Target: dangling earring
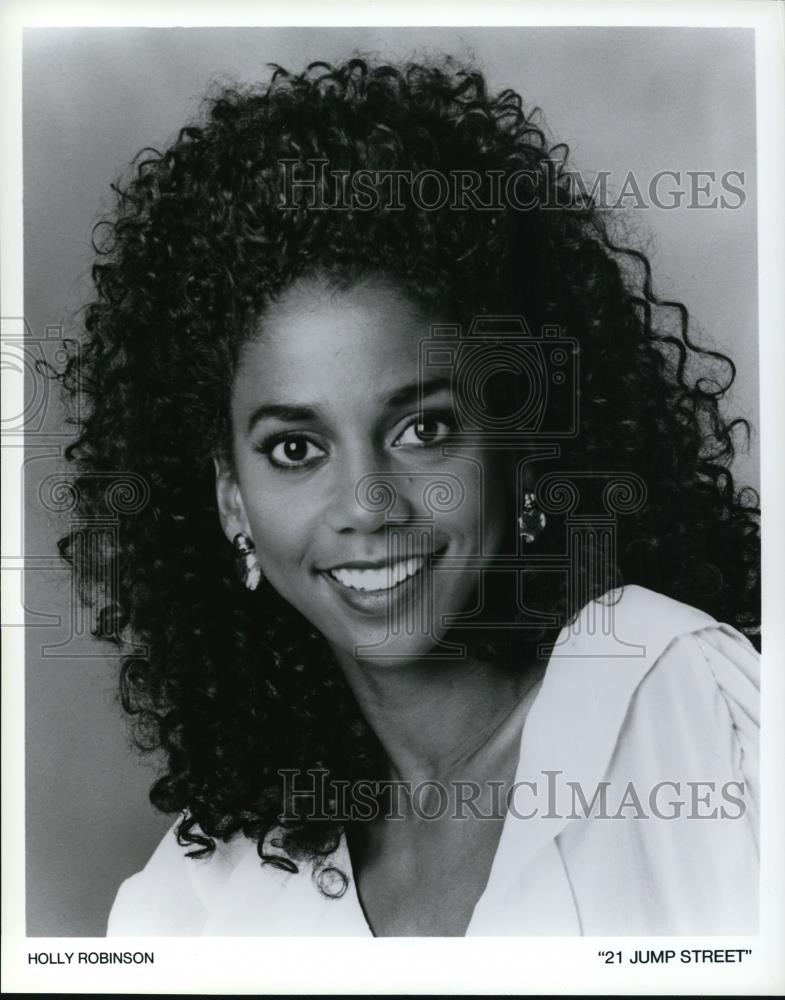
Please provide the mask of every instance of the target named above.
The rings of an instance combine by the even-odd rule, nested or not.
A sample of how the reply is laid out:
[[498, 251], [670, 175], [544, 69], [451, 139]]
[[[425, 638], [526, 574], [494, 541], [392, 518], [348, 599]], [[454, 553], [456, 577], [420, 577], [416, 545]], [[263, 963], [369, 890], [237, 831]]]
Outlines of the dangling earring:
[[233, 542], [238, 575], [240, 580], [248, 590], [256, 590], [262, 578], [262, 573], [260, 565], [255, 554], [255, 545], [246, 534], [241, 532], [235, 535]]
[[522, 511], [518, 519], [519, 534], [523, 541], [530, 544], [536, 541], [540, 536], [546, 525], [546, 516], [536, 505], [536, 497], [534, 492], [526, 492], [524, 496], [524, 502]]

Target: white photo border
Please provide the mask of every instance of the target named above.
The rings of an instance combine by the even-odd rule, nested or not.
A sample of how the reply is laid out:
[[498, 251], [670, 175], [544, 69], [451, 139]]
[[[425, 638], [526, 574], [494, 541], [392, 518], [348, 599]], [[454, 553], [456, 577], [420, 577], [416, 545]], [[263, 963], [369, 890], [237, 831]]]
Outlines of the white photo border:
[[[785, 311], [781, 286], [785, 267], [785, 56], [783, 52], [783, 6], [773, 1], [673, 4], [664, 2], [558, 3], [375, 2], [225, 3], [172, 2], [142, 3], [40, 3], [11, 0], [3, 6], [0, 36], [2, 68], [2, 300], [0, 316], [23, 316], [21, 51], [23, 26], [400, 25], [644, 25], [735, 26], [755, 28], [758, 150], [761, 477], [763, 554], [762, 857], [761, 934], [753, 938], [607, 938], [345, 939], [341, 938], [199, 939], [113, 939], [111, 950], [154, 951], [154, 966], [30, 967], [29, 951], [67, 952], [108, 950], [104, 938], [26, 938], [24, 896], [24, 629], [4, 628], [2, 709], [3, 787], [3, 991], [72, 993], [76, 992], [252, 994], [366, 993], [543, 994], [756, 994], [785, 992], [785, 867], [781, 847], [785, 840], [785, 802], [782, 762], [785, 758], [785, 571], [785, 478], [782, 459], [783, 397], [780, 381], [785, 371]], [[752, 954], [740, 965], [607, 966], [597, 952], [644, 948], [752, 948]], [[16, 534], [22, 524], [21, 454], [3, 454], [3, 553], [22, 551]], [[3, 588], [3, 623], [20, 621], [19, 589]], [[23, 395], [18, 373], [3, 371], [3, 393], [11, 405]]]

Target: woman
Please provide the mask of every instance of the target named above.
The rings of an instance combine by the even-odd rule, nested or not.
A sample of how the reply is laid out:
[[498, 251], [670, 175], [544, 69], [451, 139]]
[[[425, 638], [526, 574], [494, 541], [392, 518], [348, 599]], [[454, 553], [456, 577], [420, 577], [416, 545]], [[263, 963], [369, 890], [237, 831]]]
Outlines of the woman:
[[733, 430], [717, 407], [734, 374], [730, 361], [689, 341], [685, 308], [655, 299], [645, 256], [615, 246], [599, 209], [579, 190], [516, 93], [490, 94], [480, 73], [446, 64], [393, 67], [354, 59], [340, 66], [314, 65], [298, 76], [278, 69], [263, 88], [220, 92], [165, 153], [149, 153], [123, 188], [99, 255], [80, 368], [72, 361], [65, 384], [86, 394], [91, 407], [69, 456], [79, 465], [82, 513], [99, 515], [113, 471], [144, 477], [150, 501], [122, 522], [118, 543], [87, 559], [78, 528], [60, 546], [87, 588], [99, 577], [116, 581], [101, 601], [99, 634], [110, 640], [138, 639], [148, 654], [124, 659], [121, 693], [141, 747], [161, 750], [167, 767], [150, 794], [159, 810], [182, 814], [145, 869], [122, 885], [110, 918], [109, 934], [344, 934], [407, 935], [751, 932], [757, 921], [756, 670], [758, 595], [756, 498], [732, 482]]

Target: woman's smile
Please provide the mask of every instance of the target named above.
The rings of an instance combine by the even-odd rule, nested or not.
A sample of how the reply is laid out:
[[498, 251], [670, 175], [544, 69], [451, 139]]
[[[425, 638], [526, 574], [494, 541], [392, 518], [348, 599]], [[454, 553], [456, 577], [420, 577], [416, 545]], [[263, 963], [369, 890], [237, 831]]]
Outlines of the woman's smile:
[[377, 563], [349, 562], [329, 568], [325, 572], [343, 586], [354, 590], [375, 592], [391, 590], [421, 571], [429, 555], [423, 554], [392, 560], [383, 560]]
[[[423, 383], [420, 370], [420, 345], [430, 334], [429, 319], [404, 292], [378, 276], [339, 290], [317, 275], [299, 281], [265, 311], [256, 337], [242, 348], [234, 384], [232, 407], [234, 464], [219, 467], [217, 493], [226, 535], [244, 532], [252, 538], [261, 567], [270, 584], [337, 648], [354, 655], [358, 648], [385, 644], [385, 657], [421, 658], [446, 632], [445, 619], [473, 606], [479, 573], [460, 568], [462, 558], [499, 552], [507, 504], [495, 456], [473, 445], [452, 454], [446, 447], [456, 436], [451, 385], [443, 379]], [[449, 486], [456, 500], [449, 509], [434, 510], [428, 503], [429, 490]]]
[[446, 546], [433, 554], [397, 559], [374, 564], [359, 562], [346, 563], [332, 568], [321, 573], [342, 600], [353, 610], [372, 615], [389, 613], [395, 609], [399, 615], [409, 606], [409, 614], [411, 618], [417, 600], [424, 604], [428, 597], [425, 587], [433, 584], [433, 566], [447, 550]]

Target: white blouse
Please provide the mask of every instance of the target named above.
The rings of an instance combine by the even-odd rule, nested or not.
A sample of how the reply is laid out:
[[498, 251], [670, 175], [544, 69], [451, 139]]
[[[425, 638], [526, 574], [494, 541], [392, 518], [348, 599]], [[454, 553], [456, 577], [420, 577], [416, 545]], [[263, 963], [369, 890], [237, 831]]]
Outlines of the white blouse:
[[[505, 821], [486, 887], [474, 908], [466, 935], [572, 935], [755, 934], [758, 920], [758, 654], [744, 635], [700, 611], [643, 588], [631, 585], [616, 593], [619, 603], [589, 602], [573, 624], [563, 628], [523, 728], [515, 782], [519, 782]], [[241, 836], [217, 845], [212, 857], [193, 861], [179, 845], [171, 828], [144, 869], [121, 884], [109, 918], [108, 935], [256, 936], [269, 935], [372, 935], [358, 899], [345, 837], [330, 862], [350, 877], [347, 892], [337, 900], [324, 897], [313, 884], [307, 863], [295, 875], [261, 864], [254, 843]]]

